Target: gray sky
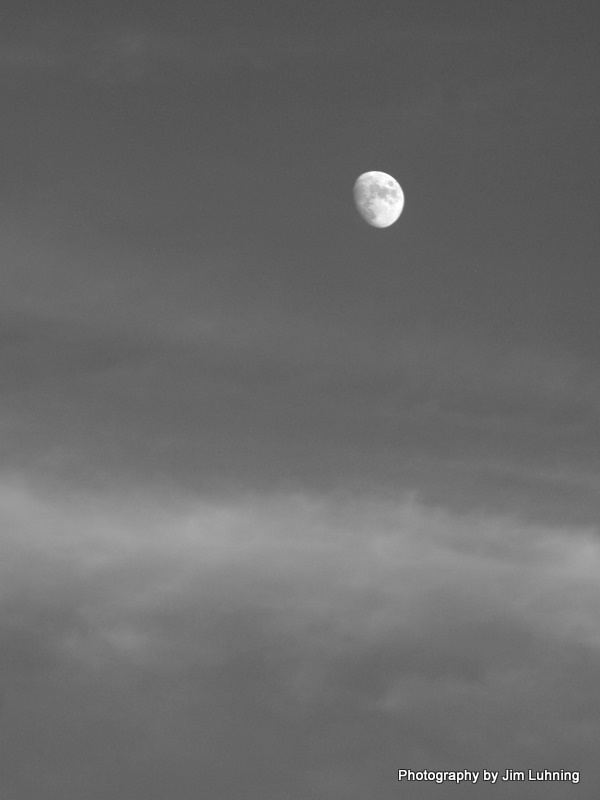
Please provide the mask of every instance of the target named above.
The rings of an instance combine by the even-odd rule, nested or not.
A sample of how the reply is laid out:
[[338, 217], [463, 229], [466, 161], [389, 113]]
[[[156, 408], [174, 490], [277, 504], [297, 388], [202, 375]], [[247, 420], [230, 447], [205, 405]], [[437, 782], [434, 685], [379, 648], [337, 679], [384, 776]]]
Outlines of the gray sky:
[[[596, 2], [441, 2], [250, 2], [80, 3], [68, 11], [28, 1], [4, 18], [0, 34], [0, 93], [5, 111], [0, 140], [0, 747], [2, 796], [10, 800], [230, 800], [346, 800], [449, 797], [552, 799], [596, 797], [600, 781], [599, 455], [600, 419], [598, 159], [600, 13]], [[365, 170], [389, 171], [403, 186], [407, 202], [399, 222], [385, 231], [368, 227], [353, 208], [352, 183]], [[581, 781], [456, 785], [397, 782], [399, 770], [580, 770]]]

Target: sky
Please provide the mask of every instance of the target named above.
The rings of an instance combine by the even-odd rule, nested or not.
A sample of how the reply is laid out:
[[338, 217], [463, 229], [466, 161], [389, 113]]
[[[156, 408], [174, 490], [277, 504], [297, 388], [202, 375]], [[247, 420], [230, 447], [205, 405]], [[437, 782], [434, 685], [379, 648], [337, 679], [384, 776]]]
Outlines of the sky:
[[[453, 0], [332, 0], [317, 4], [242, 0], [52, 4], [27, 0], [4, 9], [0, 37], [0, 445], [0, 792], [4, 800], [230, 800], [361, 800], [368, 798], [592, 799], [600, 786], [600, 532], [599, 156], [600, 6], [588, 0]], [[387, 172], [400, 182], [407, 200], [399, 221], [385, 230], [369, 227], [353, 207], [353, 181], [369, 169]], [[578, 773], [578, 780], [398, 782], [398, 771], [564, 770]]]

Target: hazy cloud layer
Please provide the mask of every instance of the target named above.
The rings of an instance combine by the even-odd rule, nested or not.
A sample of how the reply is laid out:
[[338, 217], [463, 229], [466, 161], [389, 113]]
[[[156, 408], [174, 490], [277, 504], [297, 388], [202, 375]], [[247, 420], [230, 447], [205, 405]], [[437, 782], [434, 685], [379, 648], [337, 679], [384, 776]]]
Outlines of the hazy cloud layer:
[[[218, 503], [170, 493], [134, 492], [124, 495], [59, 494], [5, 475], [1, 500], [2, 665], [5, 779], [17, 799], [45, 791], [47, 796], [100, 798], [116, 791], [129, 797], [161, 797], [171, 780], [173, 798], [230, 793], [338, 797], [340, 788], [357, 799], [367, 785], [383, 797], [394, 795], [395, 768], [526, 768], [581, 769], [584, 795], [599, 777], [594, 753], [599, 733], [600, 627], [598, 623], [600, 548], [596, 529], [533, 526], [516, 518], [453, 514], [442, 508], [425, 508], [416, 497], [332, 496], [240, 496]], [[564, 797], [564, 783], [525, 796]]]

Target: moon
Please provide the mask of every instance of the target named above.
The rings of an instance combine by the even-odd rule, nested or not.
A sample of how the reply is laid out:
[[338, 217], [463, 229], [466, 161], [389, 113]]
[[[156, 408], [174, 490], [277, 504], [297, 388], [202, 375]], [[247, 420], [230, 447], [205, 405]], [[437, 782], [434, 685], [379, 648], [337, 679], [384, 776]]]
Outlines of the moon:
[[359, 176], [354, 185], [354, 200], [358, 211], [365, 221], [372, 226], [379, 228], [388, 227], [397, 221], [403, 209], [404, 203], [404, 194], [398, 182], [391, 175], [377, 171], [369, 171]]

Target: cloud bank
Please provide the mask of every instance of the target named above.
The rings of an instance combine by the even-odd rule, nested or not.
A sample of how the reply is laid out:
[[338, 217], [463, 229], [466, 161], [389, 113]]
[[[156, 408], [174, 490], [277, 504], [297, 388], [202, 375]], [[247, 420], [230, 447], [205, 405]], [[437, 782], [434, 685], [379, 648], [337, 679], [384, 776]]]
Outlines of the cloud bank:
[[[397, 768], [432, 769], [581, 769], [583, 788], [599, 778], [594, 754], [600, 730], [600, 625], [598, 621], [600, 545], [596, 529], [540, 526], [507, 517], [457, 513], [424, 505], [414, 494], [392, 498], [335, 494], [242, 495], [219, 501], [150, 491], [107, 495], [52, 490], [6, 474], [0, 495], [0, 520], [4, 534], [0, 552], [2, 716], [10, 786], [18, 799], [34, 795], [99, 798], [115, 792], [132, 797], [160, 798], [167, 788], [177, 800], [205, 791], [208, 797], [243, 792], [248, 797], [337, 797], [341, 788], [354, 799], [367, 788], [391, 797]], [[564, 786], [545, 786], [545, 797], [564, 797]]]

